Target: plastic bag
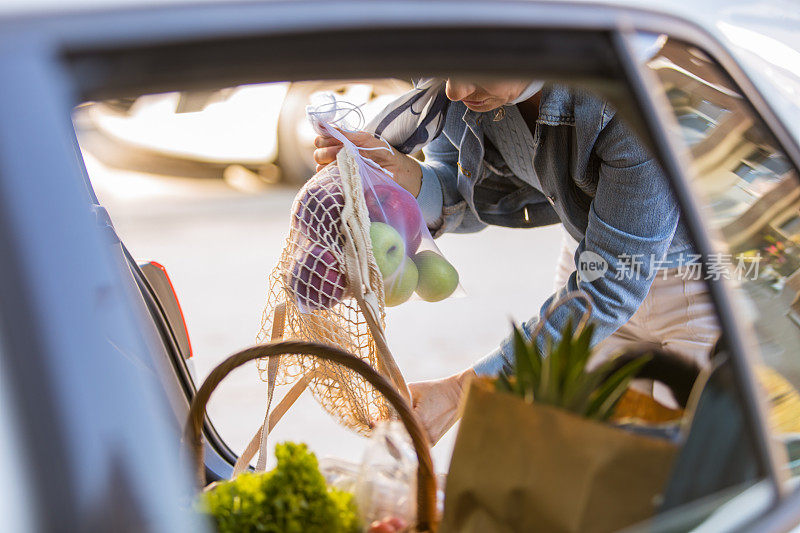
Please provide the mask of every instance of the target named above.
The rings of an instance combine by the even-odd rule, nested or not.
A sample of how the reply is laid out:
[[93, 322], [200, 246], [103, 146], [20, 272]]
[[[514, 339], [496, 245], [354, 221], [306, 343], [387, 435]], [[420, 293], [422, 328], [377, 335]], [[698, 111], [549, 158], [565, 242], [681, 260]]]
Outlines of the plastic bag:
[[355, 488], [355, 495], [362, 521], [367, 524], [392, 517], [401, 519], [408, 524], [414, 523], [416, 519], [416, 487], [417, 459], [405, 428], [397, 421], [379, 423], [373, 432], [364, 454]]
[[401, 305], [415, 295], [428, 302], [437, 302], [453, 295], [459, 287], [459, 278], [457, 270], [443, 256], [434, 242], [425, 224], [415, 198], [385, 174], [378, 172], [372, 172], [362, 177], [371, 224], [370, 233], [373, 252], [383, 277], [386, 307]]
[[[329, 486], [354, 494], [363, 523], [368, 524], [392, 518], [399, 518], [403, 523], [410, 524], [416, 521], [416, 506], [417, 460], [413, 446], [404, 427], [397, 421], [384, 421], [377, 424], [371, 435], [360, 464], [334, 457], [326, 457], [320, 460], [320, 470]], [[444, 490], [446, 483], [446, 474], [442, 473], [436, 475], [437, 487], [437, 511], [440, 516], [444, 508]]]
[[[406, 302], [415, 294], [425, 301], [436, 302], [453, 295], [459, 287], [458, 271], [442, 255], [429, 232], [415, 198], [392, 179], [391, 174], [369, 159], [361, 156], [361, 152], [371, 150], [393, 150], [387, 141], [385, 148], [357, 148], [339, 130], [358, 131], [362, 121], [358, 108], [336, 100], [332, 93], [317, 94], [317, 101], [307, 107], [307, 114], [318, 134], [334, 137], [342, 142], [357, 162], [362, 192], [369, 216], [369, 232], [372, 255], [380, 271], [384, 287], [384, 304], [390, 307]], [[298, 254], [296, 266], [292, 271], [290, 283], [302, 308], [309, 310], [331, 307], [346, 296], [346, 265], [336, 261], [336, 250], [343, 246], [342, 236], [337, 225], [341, 218], [345, 200], [341, 187], [337, 187], [337, 165], [329, 165], [310, 180], [298, 196], [293, 224], [298, 230]], [[358, 123], [354, 125], [348, 118], [358, 117]]]
[[325, 457], [319, 460], [319, 469], [325, 479], [328, 486], [347, 492], [354, 494], [360, 473], [360, 464], [334, 457]]

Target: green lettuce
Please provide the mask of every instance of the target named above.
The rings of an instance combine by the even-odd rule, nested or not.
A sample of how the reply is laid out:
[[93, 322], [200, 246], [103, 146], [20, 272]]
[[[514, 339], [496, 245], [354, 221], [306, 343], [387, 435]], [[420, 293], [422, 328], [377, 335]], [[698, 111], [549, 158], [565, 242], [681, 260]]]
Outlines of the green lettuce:
[[273, 470], [265, 473], [243, 473], [234, 480], [218, 483], [199, 497], [198, 506], [201, 511], [210, 515], [220, 533], [247, 532], [282, 533], [355, 533], [360, 531], [360, 522], [352, 494], [327, 487], [319, 468], [316, 456], [303, 444], [287, 442], [276, 446], [277, 467]]

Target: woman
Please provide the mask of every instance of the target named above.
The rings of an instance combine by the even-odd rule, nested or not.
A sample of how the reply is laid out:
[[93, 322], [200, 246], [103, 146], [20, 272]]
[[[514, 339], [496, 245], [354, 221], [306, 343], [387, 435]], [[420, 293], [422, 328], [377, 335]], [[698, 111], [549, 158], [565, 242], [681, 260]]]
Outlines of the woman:
[[[417, 198], [426, 222], [435, 237], [447, 232], [475, 232], [489, 225], [525, 228], [562, 222], [565, 233], [555, 292], [540, 306], [540, 316], [565, 291], [582, 290], [594, 301], [591, 319], [595, 322], [595, 363], [629, 342], [648, 342], [706, 362], [718, 331], [703, 281], [682, 275], [692, 258], [690, 242], [668, 182], [659, 167], [606, 102], [589, 93], [560, 85], [514, 80], [476, 82], [448, 78], [444, 91], [450, 101], [442, 131], [424, 150], [424, 164], [395, 150], [363, 152], [393, 174], [396, 181]], [[509, 369], [513, 358], [510, 339], [506, 339], [497, 349], [463, 372], [442, 379], [410, 384], [414, 405], [434, 444], [456, 421], [460, 396], [469, 377], [496, 373]], [[542, 349], [547, 336], [557, 341], [568, 318], [582, 316], [585, 303], [574, 299], [548, 316], [537, 341]], [[334, 160], [340, 146], [333, 138], [317, 137], [314, 157], [320, 168]], [[366, 148], [384, 145], [370, 133], [347, 134], [355, 144]], [[535, 316], [522, 326], [529, 335], [539, 319]], [[576, 268], [590, 264], [597, 269]]]

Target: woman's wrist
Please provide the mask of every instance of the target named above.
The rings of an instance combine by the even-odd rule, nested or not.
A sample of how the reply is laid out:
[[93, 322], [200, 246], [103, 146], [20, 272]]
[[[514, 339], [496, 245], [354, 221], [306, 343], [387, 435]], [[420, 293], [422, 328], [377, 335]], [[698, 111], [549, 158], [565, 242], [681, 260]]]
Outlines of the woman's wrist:
[[404, 154], [402, 157], [402, 169], [396, 177], [396, 182], [415, 197], [418, 197], [421, 189], [422, 179], [422, 169], [418, 161], [412, 157]]

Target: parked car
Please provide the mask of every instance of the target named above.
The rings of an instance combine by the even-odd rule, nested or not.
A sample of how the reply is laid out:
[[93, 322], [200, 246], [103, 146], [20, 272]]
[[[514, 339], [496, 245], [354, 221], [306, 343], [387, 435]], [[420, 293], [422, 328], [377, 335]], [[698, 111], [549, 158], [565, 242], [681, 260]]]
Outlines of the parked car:
[[[701, 404], [678, 458], [661, 513], [644, 529], [659, 531], [710, 530], [787, 531], [800, 525], [794, 412], [778, 413], [800, 386], [798, 279], [800, 131], [800, 14], [791, 2], [710, 1], [703, 4], [679, 0], [644, 8], [633, 2], [518, 2], [464, 3], [445, 0], [381, 2], [299, 0], [295, 2], [259, 2], [108, 6], [17, 3], [1, 8], [0, 173], [0, 456], [3, 528], [10, 531], [203, 531], [208, 525], [186, 505], [195, 490], [181, 452], [181, 431], [196, 387], [187, 360], [192, 352], [178, 303], [165, 272], [156, 264], [137, 264], [117, 235], [111, 217], [94, 195], [71, 119], [74, 106], [148, 94], [211, 91], [257, 83], [429, 75], [534, 76], [587, 86], [607, 98], [647, 143], [671, 180], [706, 268], [715, 255], [747, 253], [765, 258], [770, 276], [734, 281], [721, 275], [707, 279], [722, 333], [719, 362], [700, 399]], [[209, 421], [205, 427], [207, 480], [229, 477], [235, 457]], [[755, 375], [766, 365], [789, 385], [782, 397], [766, 398]], [[647, 60], [636, 54], [641, 39], [652, 43], [654, 37], [662, 43]]]
[[76, 118], [81, 146], [109, 166], [193, 177], [225, 177], [226, 170], [243, 167], [268, 182], [301, 184], [314, 174], [313, 140], [316, 135], [305, 117], [305, 107], [314, 92], [330, 91], [361, 108], [366, 121], [411, 86], [406, 81], [388, 80], [351, 80], [253, 84], [218, 90], [154, 94], [87, 104], [77, 109]]

